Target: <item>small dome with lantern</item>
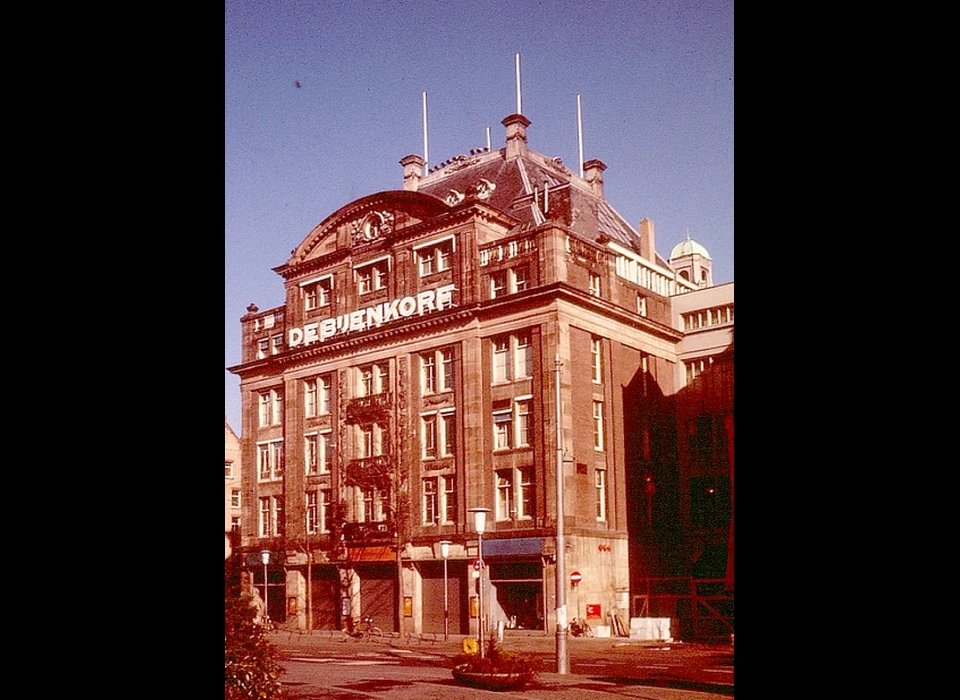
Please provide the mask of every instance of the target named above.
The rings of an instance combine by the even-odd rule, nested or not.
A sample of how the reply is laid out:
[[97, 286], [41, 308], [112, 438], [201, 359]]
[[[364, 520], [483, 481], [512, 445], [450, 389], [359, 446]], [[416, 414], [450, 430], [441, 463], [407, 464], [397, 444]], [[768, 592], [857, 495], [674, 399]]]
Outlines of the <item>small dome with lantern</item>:
[[690, 238], [688, 231], [685, 240], [674, 247], [670, 255], [669, 262], [679, 275], [700, 287], [712, 286], [712, 260], [706, 248]]

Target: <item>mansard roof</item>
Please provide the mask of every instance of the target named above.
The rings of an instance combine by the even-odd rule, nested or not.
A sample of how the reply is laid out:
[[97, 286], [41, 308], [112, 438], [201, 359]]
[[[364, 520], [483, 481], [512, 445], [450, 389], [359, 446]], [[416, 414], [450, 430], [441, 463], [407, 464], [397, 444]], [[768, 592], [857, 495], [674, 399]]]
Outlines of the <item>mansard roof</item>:
[[[445, 161], [424, 175], [418, 172], [410, 184], [406, 182], [411, 165], [425, 163], [417, 156], [408, 156], [400, 162], [405, 165], [405, 189], [379, 192], [350, 202], [329, 216], [308, 234], [283, 265], [273, 269], [284, 277], [299, 274], [334, 252], [346, 254], [350, 246], [363, 242], [360, 232], [371, 216], [378, 216], [388, 233], [455, 211], [461, 204], [480, 203], [504, 215], [507, 227], [514, 221], [512, 231], [520, 231], [552, 221], [564, 226], [575, 236], [589, 242], [604, 245], [610, 241], [641, 254], [641, 235], [604, 199], [601, 173], [607, 167], [598, 160], [587, 161], [585, 177], [575, 174], [557, 158], [549, 157], [526, 148], [526, 128], [531, 122], [518, 113], [504, 119], [507, 130], [507, 146], [498, 150], [476, 149]], [[667, 261], [654, 253], [655, 263], [669, 267]]]
[[520, 221], [518, 227], [543, 224], [547, 220], [557, 221], [570, 229], [573, 234], [591, 242], [602, 242], [611, 239], [630, 249], [639, 250], [639, 235], [605, 199], [591, 190], [591, 185], [565, 167], [559, 158], [553, 158], [528, 150], [518, 157], [506, 158], [506, 149], [457, 156], [420, 182], [418, 191], [431, 194], [454, 205], [463, 199], [476, 198]]

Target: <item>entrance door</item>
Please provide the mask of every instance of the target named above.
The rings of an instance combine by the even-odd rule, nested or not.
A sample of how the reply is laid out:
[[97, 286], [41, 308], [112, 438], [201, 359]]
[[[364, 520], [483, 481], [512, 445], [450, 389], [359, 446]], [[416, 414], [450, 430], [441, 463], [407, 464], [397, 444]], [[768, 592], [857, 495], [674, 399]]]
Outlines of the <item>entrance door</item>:
[[513, 562], [491, 563], [490, 568], [490, 578], [491, 588], [495, 591], [496, 601], [502, 611], [508, 629], [545, 630], [542, 564], [539, 560], [535, 562]]
[[395, 624], [397, 607], [396, 590], [397, 569], [395, 564], [357, 566], [357, 571], [360, 578], [360, 599], [361, 615], [373, 617], [373, 624], [385, 632], [390, 631], [396, 631]]

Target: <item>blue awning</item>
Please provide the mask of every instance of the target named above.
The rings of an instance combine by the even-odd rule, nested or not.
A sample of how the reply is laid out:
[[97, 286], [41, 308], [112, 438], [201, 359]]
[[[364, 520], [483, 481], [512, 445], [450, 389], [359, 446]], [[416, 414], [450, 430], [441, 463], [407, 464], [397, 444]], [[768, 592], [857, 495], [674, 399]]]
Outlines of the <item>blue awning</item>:
[[483, 557], [500, 556], [531, 555], [540, 555], [542, 551], [543, 538], [513, 538], [509, 539], [483, 539]]

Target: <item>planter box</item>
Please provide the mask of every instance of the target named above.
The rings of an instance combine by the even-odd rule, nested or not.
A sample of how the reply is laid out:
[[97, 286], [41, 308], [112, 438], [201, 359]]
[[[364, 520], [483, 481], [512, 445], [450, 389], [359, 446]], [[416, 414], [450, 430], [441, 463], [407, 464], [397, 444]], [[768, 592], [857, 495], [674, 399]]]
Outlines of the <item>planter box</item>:
[[527, 675], [503, 673], [475, 673], [454, 669], [452, 673], [454, 678], [460, 682], [473, 687], [494, 690], [520, 689], [529, 683], [531, 679]]

